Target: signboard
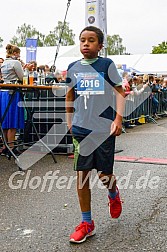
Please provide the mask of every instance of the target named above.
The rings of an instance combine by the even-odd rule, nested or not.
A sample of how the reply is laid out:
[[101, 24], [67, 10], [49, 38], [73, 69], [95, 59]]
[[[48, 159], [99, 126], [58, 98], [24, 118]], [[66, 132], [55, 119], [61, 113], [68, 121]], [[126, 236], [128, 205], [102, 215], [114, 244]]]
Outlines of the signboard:
[[29, 38], [27, 38], [26, 41], [26, 63], [30, 62], [30, 61], [34, 60], [36, 61], [37, 45], [37, 39]]
[[107, 32], [106, 7], [106, 0], [85, 0], [86, 5], [85, 8], [85, 25], [88, 26], [95, 26], [99, 28], [103, 31], [104, 37], [104, 48], [107, 48]]

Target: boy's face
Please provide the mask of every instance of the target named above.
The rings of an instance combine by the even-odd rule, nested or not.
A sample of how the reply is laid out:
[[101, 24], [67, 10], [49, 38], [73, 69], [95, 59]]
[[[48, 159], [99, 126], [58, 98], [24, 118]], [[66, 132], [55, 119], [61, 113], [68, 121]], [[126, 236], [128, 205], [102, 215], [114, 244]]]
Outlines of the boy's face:
[[91, 31], [88, 31], [86, 30], [82, 32], [80, 38], [80, 50], [83, 55], [85, 59], [92, 59], [97, 57], [98, 56], [98, 52], [102, 49], [102, 44], [99, 44], [98, 38], [95, 32]]

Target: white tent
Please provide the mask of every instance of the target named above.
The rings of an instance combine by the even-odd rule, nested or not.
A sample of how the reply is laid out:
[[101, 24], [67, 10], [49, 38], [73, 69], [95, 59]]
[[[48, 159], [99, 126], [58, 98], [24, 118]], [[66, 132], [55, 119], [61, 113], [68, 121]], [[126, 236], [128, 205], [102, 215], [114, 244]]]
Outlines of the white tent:
[[[116, 64], [122, 64], [126, 65], [127, 68], [133, 68], [140, 72], [145, 73], [154, 73], [167, 75], [167, 54], [138, 54], [136, 55], [109, 55], [108, 57], [112, 59], [115, 63]], [[57, 69], [62, 70], [66, 70], [69, 64], [70, 63], [79, 59], [83, 57], [82, 56], [79, 49], [79, 45], [75, 45], [71, 46], [60, 46], [60, 49], [55, 64]], [[39, 65], [43, 65], [48, 64], [49, 66], [53, 65], [54, 60], [57, 48], [56, 46], [52, 47], [38, 47], [37, 50], [37, 64]], [[19, 49], [21, 49], [21, 58], [25, 63], [26, 61], [26, 48], [24, 47]], [[5, 58], [6, 52], [5, 48], [0, 48], [0, 57], [1, 57]]]
[[117, 64], [126, 64], [127, 66], [127, 68], [133, 68], [142, 73], [146, 73], [159, 74], [166, 75], [167, 73], [167, 54], [143, 54], [141, 55], [117, 55], [107, 56], [109, 57]]
[[[58, 51], [58, 56], [55, 63], [57, 69], [64, 70], [66, 70], [68, 66], [68, 64], [82, 57], [79, 49], [79, 45], [75, 45], [71, 46], [60, 46], [59, 53]], [[56, 46], [51, 46], [53, 47], [37, 47], [37, 49], [36, 60], [38, 65], [44, 65], [46, 64], [50, 66], [53, 65], [57, 48]], [[21, 56], [20, 58], [24, 61], [22, 62], [26, 62], [26, 48], [24, 47], [20, 47], [21, 52]], [[6, 49], [4, 48], [0, 48], [0, 57], [5, 58], [6, 56]]]

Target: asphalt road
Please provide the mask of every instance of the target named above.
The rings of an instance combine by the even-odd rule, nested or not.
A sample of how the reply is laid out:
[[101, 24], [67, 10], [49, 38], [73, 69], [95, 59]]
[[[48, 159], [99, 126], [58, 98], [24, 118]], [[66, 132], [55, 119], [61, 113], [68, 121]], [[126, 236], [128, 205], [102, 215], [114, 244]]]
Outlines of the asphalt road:
[[[81, 218], [75, 186], [76, 186], [76, 175], [73, 169], [73, 160], [64, 155], [57, 155], [58, 164], [54, 163], [50, 155], [47, 155], [32, 167], [25, 172], [19, 172], [13, 159], [10, 161], [0, 156], [0, 251], [5, 252], [90, 252], [98, 251], [105, 252], [140, 252], [145, 251], [154, 252], [158, 251], [163, 252], [167, 251], [167, 165], [123, 162], [115, 162], [115, 173], [117, 176], [121, 195], [124, 200], [122, 216], [117, 220], [112, 220], [108, 212], [107, 199], [107, 192], [96, 179], [96, 172], [92, 173], [92, 207], [93, 217], [96, 227], [96, 235], [88, 239], [83, 244], [77, 245], [69, 243], [69, 235], [73, 230], [75, 226], [79, 224]], [[158, 124], [151, 123], [138, 126], [132, 129], [128, 129], [126, 133], [117, 138], [116, 148], [124, 151], [117, 154], [119, 156], [130, 156], [156, 158], [167, 158], [167, 118], [157, 120]], [[50, 176], [55, 175], [54, 180], [46, 179], [47, 174]]]

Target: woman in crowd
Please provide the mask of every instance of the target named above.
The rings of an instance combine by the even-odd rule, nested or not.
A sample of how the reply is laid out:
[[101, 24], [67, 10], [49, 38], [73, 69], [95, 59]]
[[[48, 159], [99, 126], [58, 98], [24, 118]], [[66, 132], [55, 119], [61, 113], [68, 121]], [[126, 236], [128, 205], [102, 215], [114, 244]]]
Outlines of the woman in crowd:
[[[23, 129], [24, 127], [24, 108], [18, 106], [18, 102], [21, 100], [20, 97], [20, 93], [18, 92], [16, 93], [2, 124], [3, 132], [4, 132], [4, 136], [6, 140], [9, 144], [9, 147], [13, 150], [15, 154], [18, 154], [16, 150], [12, 148], [14, 148], [14, 143], [17, 129]], [[19, 60], [20, 54], [20, 50], [17, 46], [9, 44], [6, 47], [6, 58], [1, 66], [1, 72], [4, 83], [17, 83], [22, 82], [23, 76], [23, 68], [20, 61]], [[11, 96], [11, 94], [9, 90], [1, 90], [0, 95], [0, 118], [2, 118]], [[3, 155], [10, 155], [10, 152], [3, 145], [3, 149], [1, 153]]]
[[[0, 57], [0, 84], [4, 82], [3, 81], [1, 71], [1, 66], [4, 61], [4, 59]], [[1, 136], [0, 138], [0, 148], [2, 145], [2, 141], [3, 143]]]
[[4, 59], [0, 57], [0, 83], [4, 83], [3, 82], [1, 71], [1, 65], [3, 64], [4, 60]]

